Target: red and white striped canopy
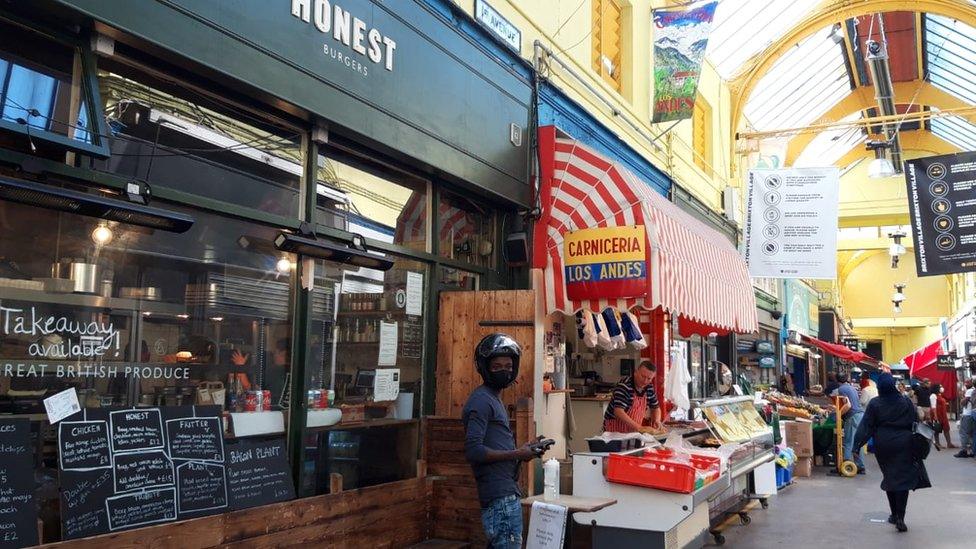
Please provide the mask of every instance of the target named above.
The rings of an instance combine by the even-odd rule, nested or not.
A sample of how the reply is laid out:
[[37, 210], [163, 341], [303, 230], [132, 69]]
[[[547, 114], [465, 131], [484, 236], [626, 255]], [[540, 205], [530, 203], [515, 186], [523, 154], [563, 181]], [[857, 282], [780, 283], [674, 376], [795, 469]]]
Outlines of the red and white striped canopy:
[[[426, 238], [427, 210], [427, 194], [423, 192], [413, 191], [397, 219], [394, 238], [394, 242], [400, 244], [415, 241], [421, 241]], [[477, 223], [473, 214], [455, 206], [446, 200], [442, 200], [439, 206], [438, 218], [440, 226], [437, 235], [441, 241], [451, 243], [465, 239], [477, 232]]]
[[[582, 309], [598, 312], [609, 306], [621, 309], [660, 307], [696, 322], [742, 333], [754, 332], [758, 328], [754, 292], [744, 261], [729, 240], [679, 208], [624, 168], [575, 140], [556, 136], [556, 127], [548, 126], [539, 129], [542, 215], [535, 228], [533, 266], [544, 270], [547, 312], [561, 311], [570, 314]], [[650, 250], [649, 285], [646, 295], [625, 299], [574, 302], [567, 297], [564, 277], [563, 236], [566, 232], [587, 228], [623, 226], [644, 224]]]

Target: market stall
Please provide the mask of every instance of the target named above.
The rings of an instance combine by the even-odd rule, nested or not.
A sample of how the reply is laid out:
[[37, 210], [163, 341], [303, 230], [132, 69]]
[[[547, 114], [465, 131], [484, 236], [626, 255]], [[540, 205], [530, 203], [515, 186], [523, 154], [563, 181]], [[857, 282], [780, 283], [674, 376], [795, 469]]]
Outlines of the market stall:
[[[758, 416], [749, 397], [729, 408], [720, 401], [713, 403], [716, 418], [697, 421], [690, 414], [688, 356], [672, 361], [673, 343], [678, 334], [710, 339], [736, 333], [753, 333], [757, 328], [754, 292], [743, 261], [731, 241], [656, 193], [626, 169], [550, 126], [539, 129], [542, 215], [535, 227], [534, 281], [546, 301], [539, 309], [539, 321], [545, 330], [538, 369], [553, 392], [572, 388], [568, 407], [549, 406], [550, 393], [544, 402], [543, 425], [550, 413], [570, 415], [566, 449], [573, 459], [573, 496], [616, 498], [621, 503], [602, 511], [573, 515], [578, 524], [595, 524], [593, 540], [605, 542], [649, 535], [663, 546], [666, 534], [703, 543], [710, 528], [709, 499], [729, 488], [733, 476], [747, 474], [762, 463], [773, 460], [771, 430]], [[644, 448], [598, 453], [588, 439], [600, 438], [614, 384], [632, 375], [643, 359], [657, 366], [652, 386], [662, 409], [663, 428], [643, 438], [651, 447], [665, 443], [675, 456], [650, 455]], [[604, 464], [654, 460], [694, 481], [677, 491], [665, 484], [627, 482], [604, 470]], [[762, 429], [769, 443], [752, 445], [752, 437], [727, 445], [741, 433], [735, 427], [750, 409], [753, 429]], [[739, 453], [735, 470], [713, 450], [696, 446], [708, 442]], [[697, 357], [708, 361], [718, 384], [732, 372], [712, 357]], [[698, 457], [703, 454], [717, 459], [705, 478], [699, 478]], [[545, 433], [558, 439], [561, 433]]]

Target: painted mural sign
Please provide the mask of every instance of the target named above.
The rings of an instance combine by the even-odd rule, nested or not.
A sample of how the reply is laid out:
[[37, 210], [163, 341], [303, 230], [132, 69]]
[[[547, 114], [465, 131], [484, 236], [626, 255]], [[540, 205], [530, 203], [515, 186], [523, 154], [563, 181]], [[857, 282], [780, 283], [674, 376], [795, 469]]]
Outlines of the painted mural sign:
[[654, 63], [653, 69], [654, 79], [653, 123], [686, 119], [692, 116], [702, 62], [705, 52], [712, 21], [718, 1], [696, 5], [654, 10], [652, 16], [654, 27], [653, 45]]
[[571, 300], [605, 299], [634, 297], [647, 293], [648, 277], [648, 243], [644, 226], [625, 226], [584, 229], [565, 233], [564, 239], [565, 275], [567, 295]]
[[976, 152], [965, 152], [955, 154], [929, 157], [907, 161], [905, 167], [907, 190], [915, 248], [916, 267], [918, 276], [931, 276], [976, 271], [976, 187]]

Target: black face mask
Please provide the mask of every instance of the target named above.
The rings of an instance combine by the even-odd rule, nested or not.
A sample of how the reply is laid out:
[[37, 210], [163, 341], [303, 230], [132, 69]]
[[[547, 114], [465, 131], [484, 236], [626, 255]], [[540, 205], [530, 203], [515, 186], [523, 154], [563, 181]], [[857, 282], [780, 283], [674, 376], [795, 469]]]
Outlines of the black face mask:
[[487, 378], [485, 380], [485, 384], [496, 390], [501, 390], [509, 386], [514, 380], [514, 376], [512, 370], [501, 370], [488, 372]]

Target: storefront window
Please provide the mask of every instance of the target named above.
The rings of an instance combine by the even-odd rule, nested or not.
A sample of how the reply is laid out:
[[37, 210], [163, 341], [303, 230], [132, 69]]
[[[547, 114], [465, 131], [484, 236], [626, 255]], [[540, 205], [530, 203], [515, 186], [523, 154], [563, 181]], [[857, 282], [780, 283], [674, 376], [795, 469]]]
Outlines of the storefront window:
[[191, 214], [196, 221], [187, 233], [174, 234], [0, 200], [0, 414], [29, 419], [40, 440], [35, 455], [41, 487], [37, 492], [46, 539], [59, 539], [57, 429], [47, 424], [43, 399], [70, 387], [75, 389], [83, 409], [142, 408], [214, 405], [233, 414], [232, 433], [268, 424], [257, 419], [276, 415], [278, 427], [265, 432], [280, 434], [284, 424], [280, 410], [290, 367], [287, 342], [291, 331], [291, 289], [293, 256], [274, 251], [274, 229], [172, 205], [154, 205]]
[[439, 256], [467, 262], [480, 267], [489, 267], [492, 263], [494, 248], [493, 227], [490, 210], [486, 210], [469, 200], [447, 193], [443, 193], [440, 200], [436, 233], [439, 243]]
[[112, 136], [110, 142], [111, 158], [96, 164], [97, 169], [148, 182], [154, 186], [166, 187], [290, 217], [298, 217], [300, 213], [300, 186], [303, 158], [300, 133], [294, 129], [271, 124], [244, 111], [221, 104], [205, 95], [169, 81], [165, 82], [108, 61], [100, 63], [99, 86]]
[[[306, 382], [309, 409], [305, 442], [305, 476], [302, 481], [302, 494], [309, 495], [329, 492], [331, 475], [341, 475], [344, 489], [368, 486], [413, 477], [416, 473], [418, 424], [423, 386], [422, 379], [425, 338], [425, 296], [428, 274], [425, 264], [399, 259], [389, 272], [360, 269], [328, 262], [318, 262], [315, 288], [322, 288], [322, 295], [314, 298]], [[329, 401], [332, 409], [325, 409]]]
[[25, 137], [18, 149], [36, 148], [39, 143], [50, 140], [76, 148], [87, 149], [84, 145], [98, 144], [99, 140], [90, 123], [93, 118], [80, 50], [42, 37], [39, 33], [0, 20], [0, 36], [5, 37], [0, 48], [0, 128], [22, 132]]
[[318, 161], [318, 185], [316, 222], [355, 233], [383, 242], [400, 245], [422, 252], [429, 251], [428, 238], [428, 214], [429, 204], [428, 182], [393, 169], [363, 160], [331, 149], [327, 154], [320, 154]]

